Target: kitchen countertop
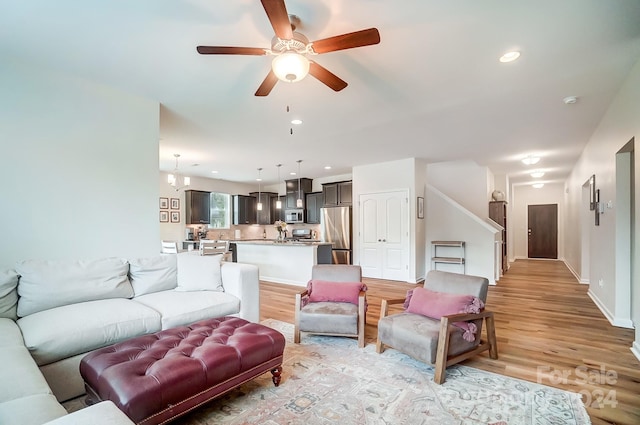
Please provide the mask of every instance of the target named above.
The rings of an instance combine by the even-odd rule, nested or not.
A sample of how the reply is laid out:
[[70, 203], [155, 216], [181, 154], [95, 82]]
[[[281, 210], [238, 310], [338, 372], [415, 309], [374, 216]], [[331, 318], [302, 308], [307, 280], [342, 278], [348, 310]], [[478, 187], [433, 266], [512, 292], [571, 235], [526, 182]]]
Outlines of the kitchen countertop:
[[311, 246], [328, 245], [332, 244], [328, 242], [323, 242], [315, 240], [295, 241], [291, 240], [282, 242], [272, 239], [259, 239], [257, 240], [233, 240], [229, 241], [239, 244], [248, 244], [265, 245], [288, 246]]

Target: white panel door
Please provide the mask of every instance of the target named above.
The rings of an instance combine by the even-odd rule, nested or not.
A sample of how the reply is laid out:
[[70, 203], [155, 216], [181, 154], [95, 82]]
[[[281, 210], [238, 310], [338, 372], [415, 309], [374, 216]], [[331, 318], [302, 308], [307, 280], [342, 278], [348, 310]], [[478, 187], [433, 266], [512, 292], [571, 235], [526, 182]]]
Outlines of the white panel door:
[[360, 240], [361, 264], [363, 276], [367, 277], [406, 281], [408, 276], [409, 241], [408, 232], [409, 223], [408, 208], [408, 191], [396, 191], [390, 192], [360, 195]]

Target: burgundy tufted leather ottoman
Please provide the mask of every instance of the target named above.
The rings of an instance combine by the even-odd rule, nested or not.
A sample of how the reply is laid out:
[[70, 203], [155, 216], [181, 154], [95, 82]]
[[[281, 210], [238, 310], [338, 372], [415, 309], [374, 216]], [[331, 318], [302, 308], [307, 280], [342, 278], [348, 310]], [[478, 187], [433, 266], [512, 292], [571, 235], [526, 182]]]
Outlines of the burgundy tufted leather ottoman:
[[87, 391], [89, 403], [110, 399], [133, 421], [139, 424], [163, 424], [244, 383], [270, 370], [274, 385], [279, 386], [285, 340], [284, 336], [277, 331], [265, 326], [234, 317], [203, 320], [184, 327], [179, 327], [135, 338], [92, 352], [82, 359], [80, 369]]

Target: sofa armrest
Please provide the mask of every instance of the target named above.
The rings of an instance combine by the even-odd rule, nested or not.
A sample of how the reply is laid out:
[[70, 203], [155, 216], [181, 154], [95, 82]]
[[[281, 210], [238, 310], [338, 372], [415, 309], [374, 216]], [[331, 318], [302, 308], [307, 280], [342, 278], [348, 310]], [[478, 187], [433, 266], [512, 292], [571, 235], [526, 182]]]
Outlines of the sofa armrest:
[[103, 401], [46, 423], [46, 425], [83, 425], [87, 424], [98, 425], [135, 425], [121, 410], [120, 411], [112, 401]]
[[237, 316], [252, 322], [259, 322], [260, 318], [259, 278], [258, 267], [254, 265], [240, 263], [224, 262], [221, 265], [221, 270], [222, 280], [225, 292], [234, 295], [240, 299], [240, 310]]

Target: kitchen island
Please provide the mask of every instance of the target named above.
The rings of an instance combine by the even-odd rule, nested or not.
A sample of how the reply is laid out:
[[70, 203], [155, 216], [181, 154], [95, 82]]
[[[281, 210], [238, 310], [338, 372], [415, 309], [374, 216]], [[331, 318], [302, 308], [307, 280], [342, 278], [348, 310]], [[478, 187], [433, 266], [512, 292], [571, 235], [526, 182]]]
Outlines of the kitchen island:
[[259, 267], [259, 280], [302, 286], [306, 286], [311, 277], [312, 266], [316, 264], [330, 264], [332, 244], [320, 242], [299, 242], [291, 241], [281, 242], [269, 240], [235, 240], [237, 252], [237, 261], [241, 263], [253, 264]]

